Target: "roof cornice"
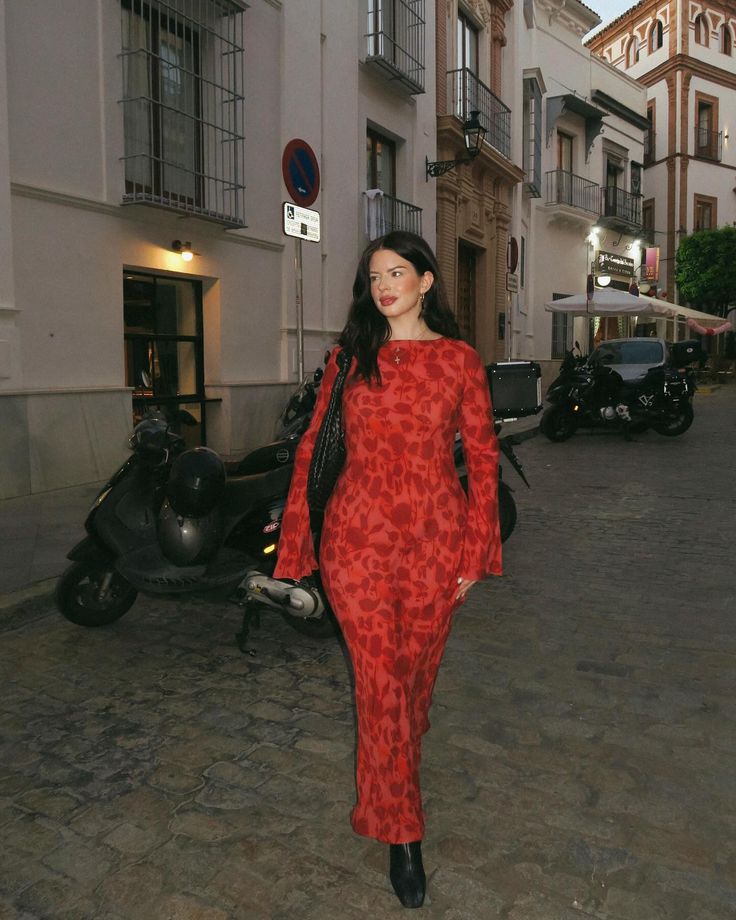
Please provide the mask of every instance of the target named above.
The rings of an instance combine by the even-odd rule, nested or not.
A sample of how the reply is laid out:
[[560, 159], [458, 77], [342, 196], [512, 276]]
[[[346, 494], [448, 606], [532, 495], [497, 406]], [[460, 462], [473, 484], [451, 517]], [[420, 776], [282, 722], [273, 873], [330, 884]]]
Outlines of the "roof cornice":
[[651, 86], [660, 81], [666, 79], [669, 75], [682, 71], [687, 71], [693, 75], [732, 89], [736, 89], [736, 73], [710, 64], [686, 54], [677, 54], [668, 59], [661, 64], [646, 73], [639, 75], [636, 80], [647, 86]]
[[610, 114], [615, 115], [630, 124], [643, 130], [649, 129], [649, 123], [646, 117], [638, 113], [601, 90], [595, 88], [591, 95], [592, 101], [607, 110]]

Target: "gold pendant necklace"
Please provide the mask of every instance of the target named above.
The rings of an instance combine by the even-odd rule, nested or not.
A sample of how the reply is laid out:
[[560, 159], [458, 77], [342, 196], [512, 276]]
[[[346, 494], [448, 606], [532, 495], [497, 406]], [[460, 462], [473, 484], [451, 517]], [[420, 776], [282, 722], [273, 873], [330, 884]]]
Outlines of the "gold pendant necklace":
[[[401, 346], [397, 345], [394, 349], [392, 359], [395, 365], [399, 366], [404, 360], [405, 356], [404, 351]], [[425, 327], [421, 335], [414, 339], [407, 341], [419, 341], [424, 340], [431, 331], [429, 327]]]

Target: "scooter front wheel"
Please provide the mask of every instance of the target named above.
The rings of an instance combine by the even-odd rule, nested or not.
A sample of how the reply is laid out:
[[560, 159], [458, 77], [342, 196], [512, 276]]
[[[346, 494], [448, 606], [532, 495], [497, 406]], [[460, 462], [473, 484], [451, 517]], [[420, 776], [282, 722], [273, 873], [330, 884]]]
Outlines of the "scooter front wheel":
[[313, 638], [322, 639], [328, 639], [338, 635], [340, 631], [339, 626], [335, 617], [331, 610], [326, 609], [321, 617], [317, 618], [300, 618], [287, 613], [283, 613], [283, 617], [291, 627], [303, 635]]
[[577, 419], [571, 411], [555, 406], [551, 406], [544, 411], [540, 423], [540, 431], [550, 440], [554, 442], [562, 442], [572, 437], [577, 429]]
[[515, 527], [517, 520], [517, 511], [513, 495], [509, 487], [504, 481], [500, 481], [498, 487], [498, 502], [500, 531], [501, 541], [504, 542], [510, 537]]
[[122, 617], [136, 601], [137, 591], [117, 573], [110, 562], [83, 560], [72, 564], [61, 577], [56, 589], [56, 603], [63, 616], [75, 624], [87, 627], [97, 627], [107, 625]]

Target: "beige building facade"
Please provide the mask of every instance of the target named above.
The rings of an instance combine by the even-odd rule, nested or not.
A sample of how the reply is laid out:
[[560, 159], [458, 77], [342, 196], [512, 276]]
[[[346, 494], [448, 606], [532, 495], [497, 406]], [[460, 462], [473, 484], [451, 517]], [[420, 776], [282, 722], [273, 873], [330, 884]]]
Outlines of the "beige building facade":
[[485, 361], [503, 360], [507, 353], [506, 325], [508, 297], [506, 275], [514, 190], [524, 174], [513, 158], [513, 120], [517, 114], [511, 110], [514, 76], [506, 50], [514, 24], [511, 0], [452, 0], [436, 4], [437, 157], [442, 162], [465, 157], [463, 126], [475, 111], [487, 132], [478, 156], [435, 180], [437, 196], [437, 254], [449, 288], [454, 296], [457, 317], [464, 337], [477, 348]]

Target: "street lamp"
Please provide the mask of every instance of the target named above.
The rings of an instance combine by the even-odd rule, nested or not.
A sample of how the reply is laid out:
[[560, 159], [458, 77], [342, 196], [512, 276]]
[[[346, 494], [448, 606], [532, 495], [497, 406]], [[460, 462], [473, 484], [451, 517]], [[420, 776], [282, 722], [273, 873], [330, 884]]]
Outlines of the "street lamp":
[[487, 130], [481, 123], [479, 119], [480, 112], [472, 109], [468, 119], [463, 123], [464, 142], [467, 153], [466, 157], [457, 159], [431, 162], [425, 157], [426, 169], [426, 182], [430, 177], [436, 178], [448, 172], [460, 164], [471, 162], [480, 152]]

